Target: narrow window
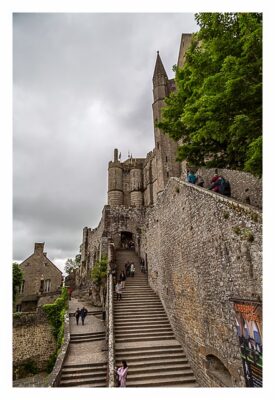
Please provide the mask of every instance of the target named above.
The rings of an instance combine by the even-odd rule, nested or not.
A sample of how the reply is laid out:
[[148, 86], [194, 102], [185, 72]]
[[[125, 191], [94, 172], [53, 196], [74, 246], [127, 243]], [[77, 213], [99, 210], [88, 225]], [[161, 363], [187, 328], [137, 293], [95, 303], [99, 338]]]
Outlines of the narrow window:
[[45, 280], [44, 288], [44, 292], [50, 292], [51, 285], [51, 281], [52, 280], [49, 279]]
[[168, 157], [166, 155], [166, 162], [168, 162]]
[[167, 177], [169, 177], [169, 171], [167, 171]]
[[25, 280], [23, 280], [19, 289], [19, 293], [24, 293], [24, 290]]
[[16, 305], [16, 312], [21, 312], [22, 306], [23, 305], [20, 304]]

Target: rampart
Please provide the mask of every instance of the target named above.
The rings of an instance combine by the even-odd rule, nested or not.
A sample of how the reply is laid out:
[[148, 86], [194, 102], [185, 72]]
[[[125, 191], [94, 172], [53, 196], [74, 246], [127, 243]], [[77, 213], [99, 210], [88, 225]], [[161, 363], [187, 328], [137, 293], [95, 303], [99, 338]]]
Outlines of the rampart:
[[147, 253], [150, 285], [159, 295], [178, 339], [184, 347], [200, 386], [226, 386], [224, 380], [213, 376], [210, 372], [208, 360], [213, 356], [220, 361], [230, 374], [229, 386], [245, 386], [243, 376], [238, 337], [236, 333], [235, 316], [231, 298], [252, 299], [261, 299], [262, 278], [261, 241], [262, 234], [261, 213], [253, 207], [239, 203], [233, 200], [188, 183], [183, 182], [177, 178], [171, 178], [163, 193], [159, 196], [156, 205], [147, 211], [147, 226], [142, 237], [141, 245], [143, 253]]

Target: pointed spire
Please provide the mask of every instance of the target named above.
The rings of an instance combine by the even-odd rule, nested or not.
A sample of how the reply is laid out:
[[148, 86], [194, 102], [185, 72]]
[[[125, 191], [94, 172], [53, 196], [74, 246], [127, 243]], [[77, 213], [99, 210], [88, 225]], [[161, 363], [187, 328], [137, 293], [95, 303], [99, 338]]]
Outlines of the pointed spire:
[[159, 53], [159, 51], [157, 51], [157, 56], [156, 61], [153, 78], [153, 83], [156, 84], [158, 83], [159, 79], [164, 78], [164, 80], [168, 80], [168, 76], [167, 75], [161, 59]]

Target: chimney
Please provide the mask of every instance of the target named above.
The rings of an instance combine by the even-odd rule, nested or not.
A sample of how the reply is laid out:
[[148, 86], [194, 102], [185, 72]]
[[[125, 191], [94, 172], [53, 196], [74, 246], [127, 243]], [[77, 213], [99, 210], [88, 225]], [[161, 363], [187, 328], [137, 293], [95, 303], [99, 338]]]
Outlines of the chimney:
[[114, 162], [117, 162], [118, 160], [118, 149], [114, 149]]
[[43, 254], [44, 246], [44, 242], [42, 243], [35, 243], [34, 252], [35, 254], [39, 254], [41, 255]]

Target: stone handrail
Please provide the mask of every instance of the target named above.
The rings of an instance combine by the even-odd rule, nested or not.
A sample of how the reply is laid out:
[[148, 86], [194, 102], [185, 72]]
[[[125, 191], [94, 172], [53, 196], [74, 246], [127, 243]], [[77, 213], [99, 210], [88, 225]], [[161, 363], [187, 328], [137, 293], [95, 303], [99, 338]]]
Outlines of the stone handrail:
[[65, 314], [64, 319], [65, 317], [64, 326], [64, 341], [61, 347], [61, 349], [56, 360], [55, 365], [53, 369], [48, 378], [48, 386], [51, 387], [58, 387], [60, 382], [62, 368], [68, 352], [70, 339], [69, 319], [69, 315], [68, 310]]
[[108, 347], [108, 386], [110, 387], [114, 387], [115, 385], [115, 366], [114, 343], [114, 332], [113, 325], [114, 327], [113, 318], [113, 277], [111, 273], [109, 272], [108, 276], [107, 289], [107, 325]]

